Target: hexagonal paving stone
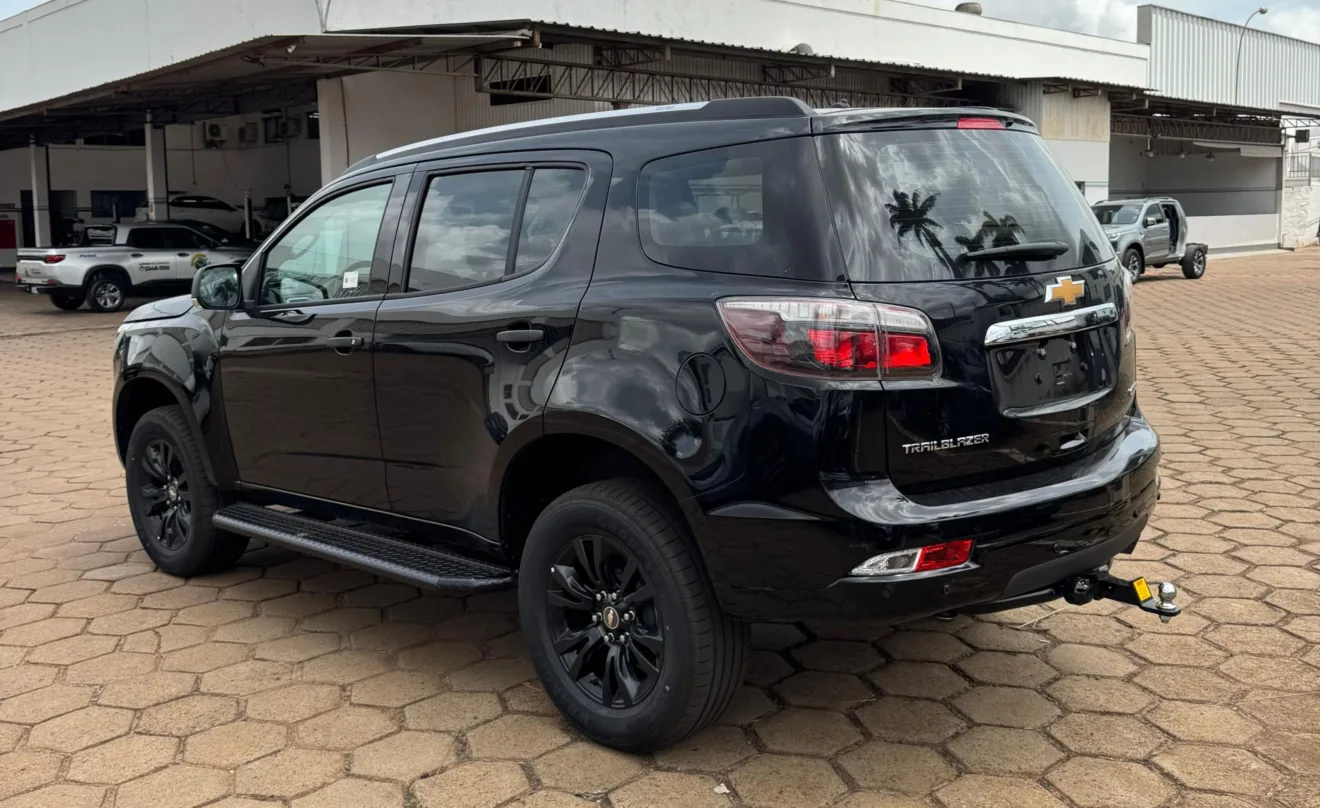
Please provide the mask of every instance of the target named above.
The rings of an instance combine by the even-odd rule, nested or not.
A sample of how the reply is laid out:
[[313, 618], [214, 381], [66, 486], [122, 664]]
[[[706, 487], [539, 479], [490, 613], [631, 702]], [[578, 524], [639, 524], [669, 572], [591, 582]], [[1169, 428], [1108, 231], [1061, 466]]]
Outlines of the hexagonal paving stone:
[[1014, 808], [1066, 808], [1063, 803], [1039, 785], [1031, 781], [1013, 778], [978, 775], [968, 775], [939, 790], [938, 797], [947, 808], [985, 808], [989, 806], [1010, 806]]
[[833, 641], [818, 641], [793, 649], [790, 653], [803, 668], [810, 670], [843, 673], [860, 673], [875, 667], [882, 662], [882, 658], [872, 646], [861, 642]]
[[1168, 801], [1176, 792], [1165, 779], [1137, 763], [1112, 761], [1095, 758], [1078, 757], [1066, 761], [1047, 775], [1047, 780], [1081, 808], [1146, 808]]
[[161, 662], [162, 669], [198, 673], [203, 673], [234, 664], [247, 658], [248, 650], [246, 646], [236, 644], [207, 642], [179, 650], [166, 655]]
[[1312, 775], [1320, 771], [1320, 734], [1308, 733], [1282, 732], [1273, 729], [1260, 735], [1252, 741], [1251, 748], [1258, 754], [1275, 764], [1295, 774]]
[[1282, 698], [1275, 692], [1267, 691], [1261, 694], [1250, 694], [1238, 702], [1238, 707], [1274, 731], [1289, 731], [1311, 733], [1320, 725], [1320, 694], [1292, 695]]
[[395, 731], [397, 727], [393, 718], [384, 711], [365, 707], [345, 706], [310, 719], [297, 726], [295, 738], [299, 745], [316, 748], [350, 750]]
[[1092, 676], [1123, 678], [1135, 671], [1137, 667], [1130, 658], [1121, 652], [1096, 646], [1073, 644], [1064, 644], [1051, 649], [1046, 656], [1048, 663], [1061, 673]]
[[1258, 797], [1263, 796], [1280, 781], [1281, 775], [1269, 764], [1247, 751], [1239, 749], [1188, 744], [1181, 744], [1168, 749], [1155, 756], [1153, 763], [1178, 781], [1191, 788]]
[[196, 676], [187, 673], [154, 671], [137, 677], [112, 683], [102, 689], [97, 701], [101, 706], [122, 707], [133, 709], [141, 709], [174, 699], [191, 692], [196, 682]]
[[[611, 803], [618, 808], [652, 808], [656, 806], [683, 806], [687, 808], [726, 808], [730, 805], [728, 797], [716, 792], [718, 785], [715, 780], [702, 776], [662, 772], [653, 772], [645, 777], [620, 789], [611, 795]], [[596, 804], [587, 802], [582, 808]], [[560, 808], [555, 804], [547, 808]], [[525, 802], [530, 805], [530, 796]], [[566, 802], [563, 808], [569, 808]]]
[[[824, 761], [799, 757], [764, 755], [753, 759], [732, 772], [730, 779], [734, 787], [747, 805], [757, 808], [812, 808], [825, 805], [847, 791], [846, 787], [831, 767]], [[634, 802], [638, 808], [656, 803]], [[697, 781], [706, 784], [711, 782], [704, 777]], [[714, 785], [705, 785], [710, 790]]]
[[1272, 625], [1279, 622], [1285, 615], [1283, 611], [1260, 601], [1237, 598], [1207, 598], [1196, 603], [1196, 613], [1216, 623], [1247, 625]]
[[57, 684], [44, 687], [15, 696], [0, 701], [0, 722], [10, 722], [22, 724], [35, 724], [86, 706], [91, 702], [93, 689], [85, 687], [75, 687]]
[[100, 808], [104, 800], [105, 788], [93, 786], [61, 784], [49, 786], [6, 800], [0, 804], [5, 808], [48, 808], [53, 805], [62, 808]]
[[572, 793], [585, 794], [597, 794], [606, 792], [644, 773], [646, 769], [642, 759], [587, 742], [581, 742], [568, 745], [543, 756], [534, 763], [534, 771], [543, 786]]
[[1131, 716], [1082, 713], [1074, 713], [1066, 716], [1049, 728], [1049, 733], [1065, 747], [1077, 753], [1115, 758], [1144, 759], [1164, 742], [1163, 736], [1151, 726]]
[[794, 668], [778, 653], [761, 650], [753, 650], [749, 656], [744, 681], [757, 686], [766, 687], [774, 684], [793, 674]]
[[235, 773], [235, 789], [236, 793], [272, 797], [291, 797], [314, 790], [340, 777], [344, 767], [343, 756], [335, 752], [295, 748], [288, 748], [270, 756], [245, 764]]
[[155, 669], [157, 661], [154, 655], [148, 654], [120, 653], [112, 653], [72, 665], [66, 672], [65, 681], [71, 684], [104, 684], [137, 678], [146, 675]]
[[1246, 576], [1252, 580], [1257, 581], [1274, 588], [1299, 589], [1313, 591], [1320, 589], [1320, 573], [1297, 567], [1286, 567], [1262, 566], [1250, 571]]
[[238, 715], [238, 704], [233, 699], [206, 695], [194, 695], [151, 707], [143, 712], [137, 724], [138, 731], [152, 734], [186, 736], [232, 721]]
[[214, 627], [251, 617], [254, 611], [254, 604], [232, 601], [216, 601], [183, 609], [174, 618], [176, 624]]
[[990, 774], [1007, 774], [1040, 775], [1064, 757], [1063, 753], [1040, 732], [1011, 728], [977, 726], [948, 744], [949, 752], [971, 771]]
[[133, 713], [127, 710], [95, 706], [91, 706], [50, 719], [32, 728], [26, 743], [33, 748], [48, 748], [66, 752], [73, 752], [98, 744], [127, 733], [133, 722]]
[[965, 729], [966, 724], [943, 705], [933, 701], [887, 696], [858, 710], [856, 716], [876, 738], [898, 742], [937, 743], [944, 741]]
[[411, 788], [420, 808], [493, 808], [527, 792], [529, 784], [521, 768], [512, 762], [483, 762], [465, 763], [433, 777], [417, 781]]
[[881, 646], [894, 660], [939, 662], [952, 662], [971, 653], [972, 649], [952, 635], [936, 632], [903, 630], [896, 632], [883, 640]]
[[662, 767], [686, 771], [713, 772], [724, 771], [756, 753], [743, 730], [734, 727], [712, 726], [665, 749], [657, 751], [653, 754], [656, 764]]
[[279, 687], [293, 681], [295, 677], [293, 669], [288, 663], [258, 660], [249, 660], [211, 671], [203, 675], [200, 681], [200, 690], [207, 692], [225, 695], [244, 696]]
[[1134, 636], [1134, 632], [1113, 618], [1104, 616], [1081, 614], [1073, 612], [1063, 612], [1050, 616], [1037, 625], [1046, 631], [1059, 642], [1099, 645], [1117, 645]]
[[54, 781], [58, 776], [63, 757], [58, 754], [46, 750], [25, 749], [0, 755], [0, 800]]
[[1059, 715], [1059, 711], [1048, 701], [1034, 691], [1016, 688], [982, 686], [974, 688], [955, 699], [953, 705], [975, 723], [1022, 728], [1036, 728], [1048, 724]]
[[1165, 701], [1148, 715], [1147, 719], [1176, 738], [1186, 741], [1242, 745], [1263, 730], [1261, 725], [1226, 706], [1172, 701]]
[[1046, 638], [1033, 631], [978, 621], [956, 635], [975, 648], [983, 650], [1029, 653], [1039, 650], [1048, 642]]
[[962, 672], [973, 680], [989, 684], [1035, 688], [1058, 676], [1058, 672], [1035, 657], [1028, 654], [1018, 654], [990, 651], [982, 651], [958, 661], [956, 665]]
[[502, 691], [535, 678], [535, 672], [529, 660], [522, 658], [485, 660], [449, 674], [448, 678], [452, 689], [466, 691]]
[[341, 694], [338, 686], [312, 683], [298, 683], [256, 694], [246, 700], [246, 713], [249, 718], [290, 723], [300, 721], [330, 711], [341, 704]]
[[423, 671], [438, 674], [443, 674], [463, 668], [481, 659], [481, 652], [476, 646], [466, 643], [442, 641], [411, 648], [401, 652], [398, 657], [399, 667], [405, 670]]
[[6, 671], [0, 679], [0, 700], [41, 688], [50, 685], [55, 679], [59, 671], [58, 667], [43, 665], [21, 665]]
[[839, 765], [860, 785], [866, 788], [890, 790], [912, 795], [920, 795], [928, 793], [956, 776], [955, 770], [935, 751], [925, 747], [872, 741], [839, 757]]
[[409, 782], [431, 772], [441, 769], [453, 759], [453, 736], [441, 733], [404, 731], [359, 748], [351, 754], [350, 771], [356, 775]]
[[1222, 672], [1239, 681], [1253, 686], [1298, 692], [1320, 692], [1320, 669], [1295, 659], [1238, 655], [1230, 659], [1219, 667]]
[[1238, 576], [1210, 575], [1195, 575], [1179, 580], [1179, 586], [1182, 590], [1205, 597], [1247, 597], [1254, 598], [1261, 597], [1267, 592], [1267, 588], [1261, 585], [1248, 582]]
[[796, 674], [775, 686], [774, 691], [789, 705], [815, 708], [848, 709], [872, 700], [876, 697], [857, 677], [844, 674], [807, 671]]
[[841, 713], [818, 710], [787, 709], [757, 724], [754, 730], [768, 751], [775, 752], [828, 757], [842, 749], [860, 742], [864, 737]]
[[467, 733], [468, 746], [474, 758], [517, 760], [536, 757], [546, 752], [568, 743], [570, 739], [559, 721], [535, 716], [507, 715]]
[[292, 802], [292, 808], [402, 808], [404, 801], [402, 790], [396, 785], [374, 782], [353, 778], [340, 780]]
[[342, 641], [338, 635], [322, 633], [302, 633], [272, 640], [258, 644], [253, 655], [258, 659], [286, 662], [303, 662], [339, 650]]
[[293, 630], [295, 622], [292, 618], [263, 616], [246, 619], [220, 626], [213, 633], [211, 639], [218, 642], [247, 643], [258, 643], [289, 635]]
[[231, 778], [228, 773], [214, 769], [184, 764], [177, 764], [126, 783], [118, 788], [115, 804], [116, 808], [191, 808], [214, 800], [229, 793]]
[[1188, 701], [1224, 703], [1245, 690], [1243, 686], [1211, 670], [1171, 666], [1158, 666], [1141, 671], [1132, 681], [1163, 698]]
[[93, 783], [118, 784], [142, 776], [172, 763], [178, 746], [178, 739], [148, 735], [128, 735], [77, 753], [72, 757], [67, 775], [70, 780]]
[[971, 684], [945, 664], [916, 662], [893, 662], [871, 673], [867, 677], [887, 695], [904, 696], [942, 700], [968, 689]]
[[354, 703], [386, 707], [401, 707], [419, 701], [437, 693], [440, 689], [439, 679], [433, 674], [418, 672], [395, 671], [355, 683], [351, 689], [351, 698]]
[[1305, 643], [1300, 639], [1278, 628], [1236, 625], [1222, 625], [1214, 628], [1205, 635], [1206, 639], [1231, 653], [1252, 654], [1270, 656], [1289, 656], [1297, 652]]
[[1174, 665], [1185, 665], [1209, 667], [1224, 661], [1228, 657], [1223, 651], [1196, 637], [1173, 636], [1150, 634], [1144, 634], [1126, 645], [1127, 649], [1141, 657], [1157, 664]]
[[448, 731], [453, 732], [463, 731], [495, 718], [501, 714], [502, 708], [498, 696], [488, 693], [443, 693], [429, 699], [408, 706], [404, 712], [406, 726], [411, 729]]
[[420, 645], [430, 638], [430, 626], [410, 623], [387, 622], [354, 631], [350, 636], [350, 643], [355, 649], [379, 651], [389, 653]]
[[193, 763], [212, 765], [227, 769], [233, 769], [243, 764], [281, 749], [285, 746], [287, 738], [286, 729], [281, 725], [249, 721], [240, 721], [209, 729], [189, 738], [184, 746], [184, 760]]
[[34, 649], [26, 657], [26, 662], [40, 664], [69, 665], [107, 654], [113, 651], [118, 643], [118, 637], [84, 634], [47, 644]]

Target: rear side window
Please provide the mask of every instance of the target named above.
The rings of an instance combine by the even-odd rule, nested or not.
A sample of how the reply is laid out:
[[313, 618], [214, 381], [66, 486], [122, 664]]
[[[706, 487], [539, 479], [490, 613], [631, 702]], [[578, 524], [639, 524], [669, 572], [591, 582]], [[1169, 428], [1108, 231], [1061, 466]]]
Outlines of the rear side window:
[[829, 243], [829, 226], [818, 169], [809, 138], [795, 138], [727, 147], [663, 158], [645, 165], [639, 179], [638, 220], [643, 251], [653, 261], [686, 269], [814, 280], [837, 280], [840, 273], [837, 257]]
[[[1033, 133], [975, 129], [923, 129], [826, 135], [817, 138], [825, 180], [850, 279], [855, 282], [928, 281], [1066, 271], [1111, 260], [1113, 255], [1096, 219], [1078, 190], [1050, 155], [1043, 141]], [[1041, 242], [1061, 243], [1067, 250], [1056, 256], [973, 261], [963, 257], [971, 251]]]
[[165, 234], [163, 228], [143, 228], [130, 231], [127, 240], [127, 246], [143, 249], [166, 249]]

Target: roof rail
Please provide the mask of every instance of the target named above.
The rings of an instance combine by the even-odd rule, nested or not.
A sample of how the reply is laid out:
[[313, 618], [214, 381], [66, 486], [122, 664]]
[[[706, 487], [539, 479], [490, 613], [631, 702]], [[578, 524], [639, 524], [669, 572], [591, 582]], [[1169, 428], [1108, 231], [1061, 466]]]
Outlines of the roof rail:
[[815, 114], [815, 110], [802, 101], [793, 97], [773, 96], [724, 99], [710, 101], [700, 108], [693, 117], [699, 119], [768, 118], [801, 117], [810, 117]]

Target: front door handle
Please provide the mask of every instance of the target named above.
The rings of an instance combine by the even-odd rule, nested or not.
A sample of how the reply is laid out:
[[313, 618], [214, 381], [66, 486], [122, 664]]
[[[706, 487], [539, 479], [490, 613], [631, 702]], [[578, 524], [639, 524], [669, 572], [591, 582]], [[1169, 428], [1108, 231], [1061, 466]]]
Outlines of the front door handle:
[[496, 339], [500, 342], [508, 344], [528, 344], [542, 341], [546, 338], [543, 329], [513, 329], [499, 332], [496, 335]]
[[190, 253], [184, 252], [180, 252], [176, 254], [180, 257], [187, 257], [191, 254]]
[[365, 343], [365, 339], [360, 336], [342, 334], [326, 339], [326, 345], [331, 348], [340, 353], [348, 353], [357, 348], [362, 347]]

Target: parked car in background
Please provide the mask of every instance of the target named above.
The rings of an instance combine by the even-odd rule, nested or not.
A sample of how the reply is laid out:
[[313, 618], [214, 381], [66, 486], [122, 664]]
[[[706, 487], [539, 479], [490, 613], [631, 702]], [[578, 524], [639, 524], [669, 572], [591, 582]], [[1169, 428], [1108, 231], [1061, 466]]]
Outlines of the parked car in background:
[[716, 720], [744, 681], [751, 621], [905, 620], [1110, 597], [1168, 620], [1178, 614], [1174, 585], [1110, 577], [1107, 564], [1135, 548], [1158, 497], [1159, 440], [1138, 406], [1129, 283], [1085, 202], [1027, 118], [995, 109], [813, 109], [792, 98], [748, 98], [547, 119], [424, 141], [365, 159], [307, 201], [244, 265], [214, 265], [197, 274], [191, 295], [130, 313], [116, 336], [114, 426], [132, 519], [146, 553], [166, 573], [191, 577], [234, 564], [254, 538], [455, 594], [516, 586], [524, 643], [548, 695], [568, 722], [596, 741], [636, 753], [671, 745]]
[[171, 219], [161, 224], [173, 224], [191, 228], [210, 238], [220, 244], [228, 246], [245, 246], [254, 248], [261, 243], [259, 238], [248, 239], [241, 234], [232, 233], [209, 223], [198, 220], [184, 219]]
[[1120, 262], [1134, 283], [1148, 266], [1160, 268], [1172, 263], [1180, 263], [1184, 276], [1190, 279], [1199, 279], [1206, 270], [1208, 245], [1189, 241], [1187, 219], [1179, 202], [1169, 197], [1115, 200], [1095, 204], [1092, 208]]
[[[181, 195], [170, 198], [168, 205], [169, 220], [192, 220], [204, 222], [236, 235], [241, 235], [245, 233], [243, 208], [234, 206], [218, 198], [202, 195]], [[271, 230], [275, 223], [268, 220], [255, 210], [252, 216], [252, 238], [259, 238]], [[149, 217], [149, 205], [143, 205], [136, 210], [135, 217], [137, 221], [147, 221]]]
[[253, 252], [251, 247], [225, 244], [192, 228], [176, 224], [136, 223], [85, 226], [79, 246], [42, 249], [20, 249], [17, 254], [16, 283], [21, 290], [48, 295], [56, 308], [74, 311], [86, 302], [93, 311], [108, 312], [119, 310], [130, 293], [174, 293], [189, 286], [195, 273], [207, 264], [243, 260]]

